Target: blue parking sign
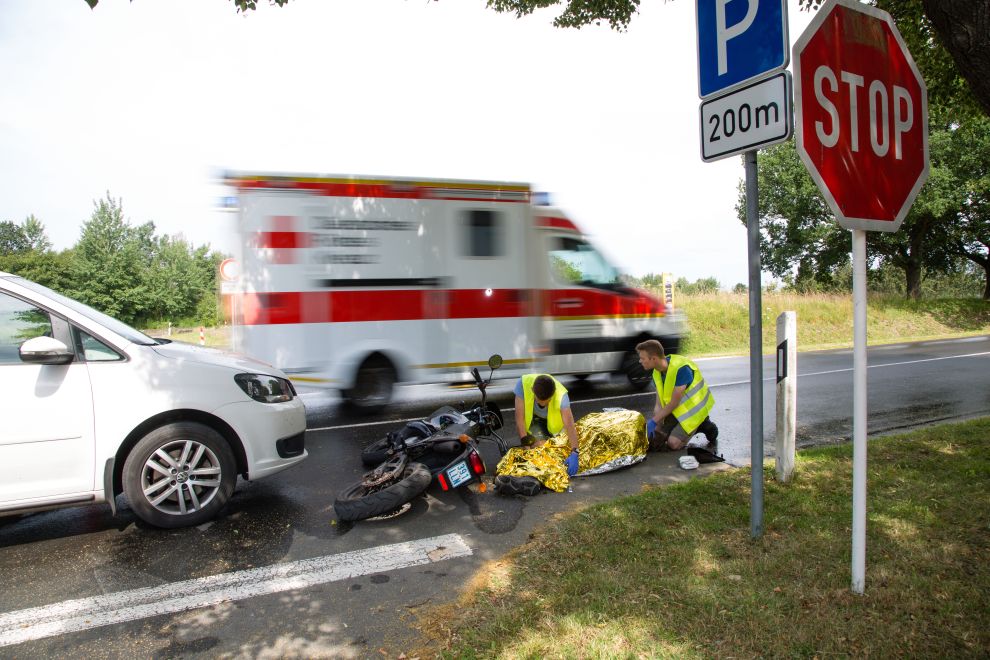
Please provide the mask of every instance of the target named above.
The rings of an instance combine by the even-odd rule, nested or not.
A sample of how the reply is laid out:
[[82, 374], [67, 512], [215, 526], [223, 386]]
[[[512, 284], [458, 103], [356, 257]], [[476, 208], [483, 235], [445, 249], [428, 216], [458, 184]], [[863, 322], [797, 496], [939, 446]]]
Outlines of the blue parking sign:
[[785, 68], [789, 60], [786, 0], [696, 0], [699, 76], [699, 96], [704, 99], [720, 92], [726, 91]]

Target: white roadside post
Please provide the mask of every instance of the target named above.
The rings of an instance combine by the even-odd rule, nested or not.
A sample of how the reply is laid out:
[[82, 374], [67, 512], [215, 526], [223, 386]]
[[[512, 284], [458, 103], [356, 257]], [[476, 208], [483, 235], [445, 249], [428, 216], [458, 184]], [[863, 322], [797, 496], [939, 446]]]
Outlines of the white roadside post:
[[791, 310], [778, 315], [776, 324], [777, 346], [776, 433], [775, 455], [776, 459], [776, 474], [779, 482], [788, 483], [793, 475], [795, 460], [796, 410], [796, 359], [797, 354], [796, 313]]
[[783, 312], [777, 319], [777, 442], [774, 453], [777, 458], [777, 479], [782, 483], [788, 483], [794, 473], [794, 438], [797, 425], [797, 315], [793, 312]]

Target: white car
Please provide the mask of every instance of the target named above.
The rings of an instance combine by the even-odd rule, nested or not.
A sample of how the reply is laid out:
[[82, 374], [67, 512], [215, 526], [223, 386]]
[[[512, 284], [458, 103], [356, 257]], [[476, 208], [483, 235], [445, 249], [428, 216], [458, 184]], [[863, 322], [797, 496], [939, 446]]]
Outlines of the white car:
[[94, 309], [20, 277], [0, 272], [0, 516], [107, 501], [116, 513], [114, 497], [123, 491], [133, 511], [148, 523], [161, 527], [193, 526], [213, 517], [231, 497], [238, 474], [253, 481], [297, 464], [305, 458], [305, 408], [284, 373], [264, 363], [227, 352], [150, 337]]

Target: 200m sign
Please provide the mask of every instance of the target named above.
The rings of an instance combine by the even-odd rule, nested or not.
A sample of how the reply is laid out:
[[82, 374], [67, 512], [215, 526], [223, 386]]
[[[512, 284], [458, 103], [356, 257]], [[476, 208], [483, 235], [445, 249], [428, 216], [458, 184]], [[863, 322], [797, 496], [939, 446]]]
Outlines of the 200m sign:
[[707, 162], [720, 159], [746, 151], [785, 141], [790, 137], [792, 129], [791, 112], [790, 74], [785, 71], [725, 95], [703, 102], [700, 107], [701, 123], [702, 159]]

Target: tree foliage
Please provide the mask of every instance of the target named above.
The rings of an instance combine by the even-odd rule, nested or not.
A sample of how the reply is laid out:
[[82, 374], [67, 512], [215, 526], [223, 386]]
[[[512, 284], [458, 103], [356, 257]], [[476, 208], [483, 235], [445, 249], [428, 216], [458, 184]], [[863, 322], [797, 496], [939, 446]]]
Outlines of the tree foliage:
[[218, 267], [224, 256], [205, 245], [196, 248], [180, 236], [157, 236], [152, 221], [134, 227], [125, 219], [121, 202], [107, 194], [107, 198], [96, 201], [90, 218], [83, 224], [79, 240], [73, 248], [59, 252], [52, 251], [43, 223], [32, 215], [20, 225], [8, 221], [0, 223], [0, 271], [14, 273], [75, 298], [126, 322], [141, 325], [167, 320], [214, 325], [220, 317], [216, 292]]
[[2, 221], [0, 224], [0, 256], [20, 253], [26, 251], [30, 248], [30, 243], [22, 228], [14, 222], [8, 221]]
[[701, 278], [692, 283], [687, 280], [687, 278], [681, 277], [675, 283], [675, 292], [688, 295], [699, 294], [707, 294], [719, 292], [721, 286], [718, 280], [714, 277]]
[[[897, 233], [868, 232], [868, 253], [875, 266], [887, 264], [902, 271], [906, 295], [916, 298], [921, 295], [923, 278], [927, 275], [957, 273], [960, 268], [959, 255], [985, 268], [990, 291], [990, 269], [986, 269], [990, 239], [988, 224], [988, 201], [990, 197], [990, 119], [977, 115], [960, 124], [930, 127], [930, 177]], [[850, 234], [836, 223], [828, 206], [798, 157], [794, 142], [790, 141], [760, 152], [758, 174], [762, 264], [767, 271], [790, 282], [800, 289], [826, 289], [837, 285], [840, 272], [848, 265], [851, 246]], [[736, 209], [739, 220], [745, 224], [746, 204], [744, 187], [740, 184]]]

